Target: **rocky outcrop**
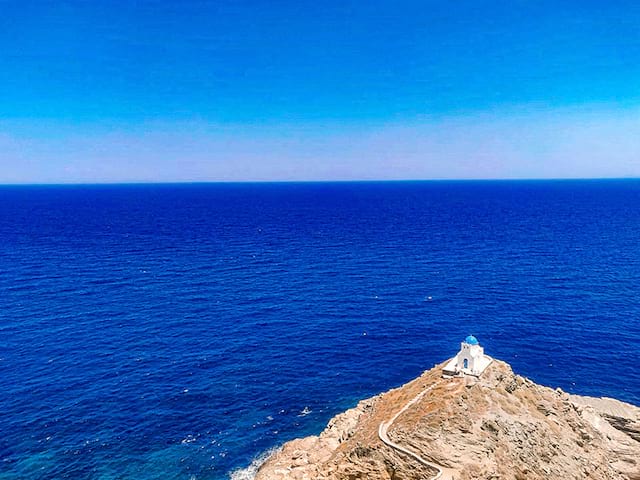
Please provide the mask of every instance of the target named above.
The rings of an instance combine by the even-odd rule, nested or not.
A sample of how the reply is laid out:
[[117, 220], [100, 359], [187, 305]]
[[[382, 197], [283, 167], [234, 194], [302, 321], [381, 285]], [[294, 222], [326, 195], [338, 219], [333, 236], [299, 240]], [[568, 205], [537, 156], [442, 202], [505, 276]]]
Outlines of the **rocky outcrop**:
[[[442, 378], [440, 365], [401, 387], [363, 401], [353, 408], [333, 418], [320, 435], [288, 442], [268, 459], [258, 472], [256, 480], [315, 479], [375, 480], [432, 479], [438, 472], [430, 463], [443, 468], [447, 477], [459, 480], [611, 479], [640, 480], [640, 408], [616, 400], [576, 396], [538, 385], [523, 377], [514, 374], [507, 363], [494, 361], [481, 377]], [[385, 430], [389, 440], [416, 454], [412, 456], [383, 444], [379, 436], [380, 423], [388, 421], [410, 403]]]

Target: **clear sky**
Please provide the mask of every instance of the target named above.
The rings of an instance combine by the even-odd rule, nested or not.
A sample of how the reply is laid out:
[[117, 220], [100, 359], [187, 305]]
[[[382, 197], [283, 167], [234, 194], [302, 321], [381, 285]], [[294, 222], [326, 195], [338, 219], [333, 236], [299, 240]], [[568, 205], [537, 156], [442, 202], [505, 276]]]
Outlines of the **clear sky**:
[[466, 1], [303, 1], [148, 1], [0, 0], [0, 183], [160, 181], [307, 180], [481, 178], [640, 177], [640, 1]]

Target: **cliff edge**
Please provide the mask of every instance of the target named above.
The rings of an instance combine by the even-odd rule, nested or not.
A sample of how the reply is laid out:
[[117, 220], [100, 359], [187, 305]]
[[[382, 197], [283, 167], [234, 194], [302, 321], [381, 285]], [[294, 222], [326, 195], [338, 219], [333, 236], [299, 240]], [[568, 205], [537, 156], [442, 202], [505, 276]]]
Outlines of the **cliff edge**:
[[470, 376], [442, 378], [443, 363], [400, 387], [360, 402], [356, 407], [334, 417], [320, 435], [289, 441], [262, 465], [255, 480], [349, 479], [396, 480], [407, 479], [471, 480], [602, 479], [640, 480], [640, 408], [612, 399], [575, 396], [539, 385], [514, 373], [508, 364], [495, 360], [478, 379]]

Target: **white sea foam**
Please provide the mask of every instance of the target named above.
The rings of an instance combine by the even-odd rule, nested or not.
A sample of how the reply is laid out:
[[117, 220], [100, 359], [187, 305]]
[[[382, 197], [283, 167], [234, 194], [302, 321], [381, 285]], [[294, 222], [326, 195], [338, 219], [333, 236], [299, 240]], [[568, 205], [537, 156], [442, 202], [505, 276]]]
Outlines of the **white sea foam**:
[[186, 444], [195, 442], [197, 439], [198, 435], [195, 436], [191, 434], [188, 434], [182, 441], [181, 439], [181, 444]]
[[253, 480], [262, 464], [273, 454], [281, 448], [279, 447], [275, 447], [264, 452], [263, 452], [253, 459], [251, 463], [246, 467], [237, 469], [231, 472], [229, 476], [230, 480]]
[[313, 411], [307, 406], [305, 406], [303, 410], [297, 415], [299, 417], [303, 417], [311, 413]]

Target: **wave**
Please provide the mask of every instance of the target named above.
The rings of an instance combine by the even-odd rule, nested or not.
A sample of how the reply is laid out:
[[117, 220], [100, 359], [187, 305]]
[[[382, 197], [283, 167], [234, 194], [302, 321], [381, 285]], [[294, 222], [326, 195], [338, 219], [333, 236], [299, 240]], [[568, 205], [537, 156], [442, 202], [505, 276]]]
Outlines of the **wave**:
[[271, 455], [279, 451], [281, 447], [275, 447], [261, 453], [253, 459], [251, 463], [246, 467], [237, 469], [231, 472], [229, 475], [230, 480], [253, 480], [255, 477], [259, 469]]
[[301, 417], [303, 417], [308, 415], [308, 414], [312, 413], [312, 410], [307, 406], [305, 406], [303, 410], [296, 416]]

